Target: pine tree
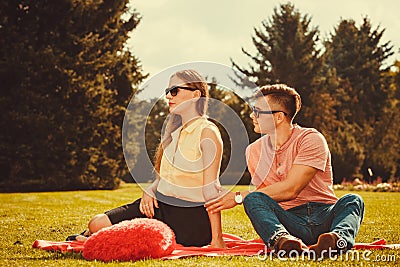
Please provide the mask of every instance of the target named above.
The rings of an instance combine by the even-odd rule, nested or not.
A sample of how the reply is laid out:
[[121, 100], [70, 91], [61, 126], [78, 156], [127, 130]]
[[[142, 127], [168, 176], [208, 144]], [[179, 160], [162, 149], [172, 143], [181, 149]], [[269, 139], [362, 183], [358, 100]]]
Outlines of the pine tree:
[[[341, 105], [337, 110], [338, 116], [347, 126], [342, 131], [348, 136], [343, 140], [354, 140], [359, 152], [365, 154], [356, 158], [350, 157], [343, 161], [344, 164], [359, 166], [352, 175], [368, 177], [367, 169], [379, 170], [376, 175], [388, 175], [381, 167], [383, 165], [377, 161], [375, 155], [384, 134], [379, 129], [387, 118], [387, 112], [390, 105], [390, 93], [389, 86], [390, 82], [383, 74], [388, 71], [385, 67], [385, 60], [393, 54], [390, 41], [380, 45], [384, 31], [378, 27], [373, 30], [369, 18], [364, 18], [362, 26], [357, 27], [354, 20], [342, 20], [337, 27], [331, 37], [326, 43], [326, 69], [335, 69], [340, 84], [333, 93]], [[349, 169], [342, 165], [340, 169]], [[343, 142], [344, 146], [352, 146]], [[347, 150], [352, 148], [342, 148]]]
[[[373, 29], [368, 18], [364, 18], [363, 23], [360, 27], [357, 27], [354, 20], [342, 20], [331, 37], [330, 41], [326, 42], [327, 52], [325, 54], [328, 68], [335, 68], [338, 77], [342, 79], [349, 79], [351, 85], [357, 92], [357, 101], [361, 104], [353, 106], [356, 110], [352, 117], [360, 125], [366, 120], [377, 121], [382, 114], [381, 111], [387, 102], [387, 91], [381, 86], [385, 83], [382, 79], [382, 72], [388, 70], [384, 68], [386, 60], [393, 54], [390, 42], [380, 45], [384, 31], [379, 28]], [[369, 105], [373, 103], [373, 108]]]
[[121, 145], [121, 128], [125, 109], [131, 95], [136, 91], [135, 87], [144, 77], [138, 60], [124, 47], [130, 33], [140, 21], [140, 17], [128, 4], [125, 0], [79, 2], [70, 0], [52, 1], [2, 1], [0, 12], [0, 77], [2, 88], [0, 97], [1, 113], [1, 128], [7, 130], [0, 135], [1, 162], [2, 181], [20, 188], [24, 184], [32, 185], [37, 184], [37, 188], [24, 188], [24, 190], [92, 188], [115, 188], [118, 184], [118, 178], [126, 172]]
[[375, 124], [375, 129], [386, 129], [384, 130], [377, 130], [376, 136], [374, 153], [371, 156], [372, 162], [376, 163], [375, 171], [375, 175], [387, 174], [385, 178], [390, 177], [391, 180], [395, 180], [396, 177], [400, 177], [400, 156], [398, 152], [400, 149], [400, 133], [399, 129], [400, 121], [400, 61], [395, 61], [392, 68], [384, 73], [385, 78], [389, 80], [390, 84], [386, 85], [388, 95], [388, 104], [383, 111], [385, 115]]
[[[316, 80], [319, 76], [322, 65], [321, 51], [316, 48], [319, 37], [319, 32], [316, 27], [310, 28], [311, 19], [306, 15], [302, 16], [300, 12], [290, 3], [280, 5], [279, 11], [276, 7], [272, 18], [268, 21], [263, 21], [261, 29], [254, 29], [253, 43], [257, 51], [256, 55], [252, 55], [242, 48], [243, 53], [250, 57], [255, 65], [249, 65], [249, 69], [239, 66], [232, 60], [233, 66], [248, 76], [253, 78], [255, 83], [260, 86], [267, 84], [278, 83], [284, 83], [297, 89], [302, 97], [303, 105], [307, 107], [311, 106], [311, 101], [310, 96], [313, 92]], [[310, 121], [304, 115], [303, 111], [297, 115], [297, 121], [304, 125], [310, 125]]]

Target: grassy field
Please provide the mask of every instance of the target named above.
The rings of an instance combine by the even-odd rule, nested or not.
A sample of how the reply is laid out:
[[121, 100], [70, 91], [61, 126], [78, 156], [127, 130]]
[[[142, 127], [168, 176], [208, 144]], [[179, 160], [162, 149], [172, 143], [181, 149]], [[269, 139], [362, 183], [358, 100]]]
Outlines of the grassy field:
[[[254, 257], [231, 256], [227, 257], [196, 257], [174, 260], [150, 260], [133, 262], [117, 262], [107, 263], [87, 261], [79, 254], [66, 254], [44, 251], [30, 248], [36, 239], [63, 241], [67, 235], [81, 232], [92, 215], [102, 212], [140, 197], [141, 191], [138, 185], [126, 184], [116, 191], [85, 191], [34, 193], [14, 193], [0, 194], [1, 207], [0, 212], [1, 222], [0, 231], [0, 266], [133, 266], [257, 266], [326, 266], [400, 266], [400, 250], [387, 250], [373, 251], [369, 257], [370, 261], [362, 260], [357, 261], [341, 260], [325, 260], [321, 262], [305, 261], [283, 261], [277, 258], [264, 260]], [[390, 243], [400, 243], [400, 193], [357, 192], [364, 198], [366, 205], [366, 214], [356, 241], [361, 242], [371, 242], [377, 239], [384, 238]], [[223, 220], [224, 232], [235, 234], [245, 239], [258, 238], [249, 220], [245, 214], [242, 206], [238, 206], [233, 209], [223, 212]], [[346, 191], [335, 191], [339, 197], [347, 193]]]

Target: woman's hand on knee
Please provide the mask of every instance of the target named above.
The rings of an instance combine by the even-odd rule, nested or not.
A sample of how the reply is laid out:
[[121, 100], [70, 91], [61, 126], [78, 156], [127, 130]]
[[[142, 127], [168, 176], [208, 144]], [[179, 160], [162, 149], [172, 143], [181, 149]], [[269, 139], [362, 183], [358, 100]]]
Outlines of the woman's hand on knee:
[[155, 214], [154, 209], [154, 208], [158, 208], [158, 204], [157, 199], [152, 196], [151, 196], [145, 192], [143, 192], [143, 195], [140, 203], [139, 208], [142, 214], [146, 215], [149, 218], [153, 218], [154, 214]]

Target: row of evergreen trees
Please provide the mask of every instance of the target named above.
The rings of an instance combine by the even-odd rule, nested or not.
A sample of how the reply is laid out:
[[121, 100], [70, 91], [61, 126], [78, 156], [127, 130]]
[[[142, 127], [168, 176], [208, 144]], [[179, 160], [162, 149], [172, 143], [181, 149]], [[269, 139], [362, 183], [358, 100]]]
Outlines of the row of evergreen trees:
[[1, 86], [0, 105], [0, 152], [0, 180], [3, 190], [21, 190], [114, 188], [118, 186], [118, 178], [126, 172], [122, 151], [121, 138], [121, 127], [126, 107], [137, 86], [145, 76], [138, 61], [129, 50], [124, 48], [130, 32], [136, 27], [140, 20], [139, 14], [129, 7], [129, 0], [85, 1], [61, 0], [57, 1], [12, 1], [2, 0], [0, 10], [0, 82]]
[[311, 20], [307, 15], [303, 15], [290, 2], [274, 9], [274, 13], [270, 21], [264, 21], [260, 29], [255, 29], [253, 41], [257, 51], [254, 56], [243, 49], [243, 52], [251, 58], [252, 62], [249, 67], [242, 67], [232, 61], [235, 67], [254, 79], [258, 85], [283, 82], [297, 89], [303, 98], [303, 110], [296, 119], [299, 124], [317, 128], [325, 134], [332, 152], [335, 177], [338, 183], [343, 177], [351, 178], [358, 177], [368, 180], [372, 178], [368, 169], [372, 170], [372, 176], [381, 176], [385, 178], [393, 178], [400, 175], [400, 157], [398, 153], [400, 140], [399, 124], [400, 120], [400, 95], [399, 72], [400, 62], [395, 62], [394, 68], [390, 68], [387, 59], [394, 54], [393, 47], [390, 42], [382, 43], [384, 29], [374, 28], [368, 18], [364, 18], [362, 24], [357, 26], [354, 20], [341, 20], [327, 40], [323, 40], [323, 49], [319, 47], [320, 34], [317, 27], [311, 27]]
[[[140, 23], [140, 17], [127, 0], [89, 1], [11, 1], [1, 0], [0, 13], [0, 128], [0, 190], [22, 190], [116, 188], [120, 178], [127, 173], [121, 145], [121, 126], [128, 102], [146, 76], [133, 52], [125, 48], [128, 35]], [[233, 67], [249, 76], [258, 85], [282, 82], [294, 87], [302, 94], [304, 106], [296, 121], [301, 125], [314, 127], [325, 133], [333, 155], [335, 179], [339, 181], [344, 177], [369, 177], [368, 168], [372, 169], [375, 177], [394, 178], [400, 175], [399, 165], [400, 81], [399, 61], [390, 68], [387, 60], [394, 52], [389, 42], [382, 44], [383, 29], [373, 27], [367, 17], [358, 27], [353, 20], [342, 20], [328, 39], [321, 43], [319, 30], [311, 25], [311, 18], [304, 16], [289, 2], [276, 8], [271, 19], [262, 22], [262, 27], [255, 29], [253, 40], [257, 52], [253, 55], [243, 50], [252, 62], [247, 66], [240, 66], [232, 60]], [[157, 144], [166, 109], [164, 102], [159, 102], [147, 119], [146, 148], [132, 142], [130, 155], [138, 160], [147, 152], [152, 155]], [[251, 122], [247, 119], [250, 109], [234, 95], [226, 97], [227, 92], [212, 87], [211, 95], [224, 101], [236, 111], [245, 123], [252, 141], [257, 137], [252, 131]], [[229, 159], [224, 156], [224, 167]]]

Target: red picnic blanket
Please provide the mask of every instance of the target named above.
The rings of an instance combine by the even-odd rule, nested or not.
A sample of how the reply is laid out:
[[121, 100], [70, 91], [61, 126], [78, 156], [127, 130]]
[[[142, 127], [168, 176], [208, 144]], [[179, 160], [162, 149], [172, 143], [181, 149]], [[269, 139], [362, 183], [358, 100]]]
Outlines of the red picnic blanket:
[[[208, 246], [200, 247], [187, 247], [177, 244], [173, 252], [169, 255], [162, 258], [164, 259], [176, 259], [184, 257], [197, 256], [223, 256], [234, 255], [253, 256], [270, 252], [270, 250], [266, 250], [266, 247], [261, 239], [245, 240], [235, 235], [224, 233], [223, 237], [227, 247], [223, 249], [221, 248], [209, 248]], [[31, 247], [49, 251], [72, 252], [78, 253], [83, 251], [84, 243], [77, 241], [66, 241], [60, 242], [40, 240], [36, 240]], [[371, 243], [356, 243], [352, 249], [400, 249], [400, 244], [394, 244], [388, 245], [384, 239], [380, 239]]]

